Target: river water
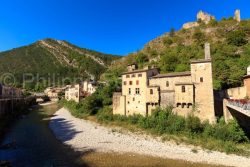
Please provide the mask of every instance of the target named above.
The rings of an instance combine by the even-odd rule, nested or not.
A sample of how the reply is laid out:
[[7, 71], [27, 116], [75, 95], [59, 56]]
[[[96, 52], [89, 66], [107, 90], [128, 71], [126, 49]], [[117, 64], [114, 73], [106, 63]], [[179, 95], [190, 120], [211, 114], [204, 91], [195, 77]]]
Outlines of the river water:
[[57, 104], [51, 105], [37, 108], [32, 111], [14, 124], [10, 130], [5, 136], [1, 145], [12, 143], [9, 148], [4, 149], [0, 149], [0, 160], [6, 160], [10, 162], [12, 166], [19, 167], [61, 167], [90, 166], [105, 166], [109, 167], [112, 166], [116, 167], [121, 166], [157, 166], [180, 167], [212, 167], [211, 165], [190, 163], [184, 161], [164, 159], [153, 157], [139, 155], [133, 154], [118, 154], [112, 153], [108, 154], [102, 153], [90, 153], [86, 152], [84, 153], [75, 151], [69, 147], [64, 145], [59, 141], [55, 137], [52, 132], [49, 128], [48, 124], [50, 119], [58, 108]]

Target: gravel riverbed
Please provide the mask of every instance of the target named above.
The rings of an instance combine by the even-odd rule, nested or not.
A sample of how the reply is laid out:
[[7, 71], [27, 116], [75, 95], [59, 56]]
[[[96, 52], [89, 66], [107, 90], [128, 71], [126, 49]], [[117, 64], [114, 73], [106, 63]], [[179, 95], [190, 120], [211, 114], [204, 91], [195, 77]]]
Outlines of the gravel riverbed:
[[[234, 155], [228, 155], [224, 153], [199, 149], [200, 148], [184, 145], [178, 145], [172, 142], [163, 142], [158, 139], [149, 136], [136, 134], [130, 132], [122, 133], [111, 128], [101, 126], [96, 123], [89, 121], [73, 117], [67, 109], [63, 108], [56, 112], [54, 117], [51, 118], [49, 125], [56, 137], [65, 144], [69, 145], [78, 151], [82, 151], [91, 150], [98, 152], [102, 152], [125, 153], [133, 153], [171, 159], [186, 160], [186, 161], [204, 163], [222, 165], [229, 166], [246, 167], [250, 166], [250, 158]], [[198, 151], [192, 151], [193, 149]]]

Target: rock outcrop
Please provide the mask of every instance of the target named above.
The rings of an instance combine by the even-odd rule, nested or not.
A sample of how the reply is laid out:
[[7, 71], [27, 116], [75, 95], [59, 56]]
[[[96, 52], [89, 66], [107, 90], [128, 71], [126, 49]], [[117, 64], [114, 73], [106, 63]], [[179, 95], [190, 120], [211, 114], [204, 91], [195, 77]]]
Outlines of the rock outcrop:
[[197, 14], [197, 21], [195, 22], [190, 22], [183, 24], [183, 28], [182, 26], [183, 29], [188, 29], [193, 28], [199, 26], [199, 22], [205, 22], [203, 23], [208, 24], [211, 20], [215, 20], [215, 17], [205, 12], [201, 11], [200, 10]]

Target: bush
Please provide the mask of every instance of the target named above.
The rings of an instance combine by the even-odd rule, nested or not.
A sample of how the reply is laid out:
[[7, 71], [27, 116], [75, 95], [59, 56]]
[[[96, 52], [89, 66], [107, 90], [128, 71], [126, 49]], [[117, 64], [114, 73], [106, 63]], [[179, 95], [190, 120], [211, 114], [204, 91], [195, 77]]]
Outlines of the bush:
[[100, 113], [102, 114], [98, 114], [97, 117], [98, 121], [105, 122], [109, 122], [114, 120], [113, 115], [106, 113]]
[[[98, 121], [105, 122], [110, 122], [114, 121], [123, 122], [127, 122], [128, 124], [135, 125], [143, 129], [149, 129], [159, 134], [164, 134], [162, 133], [171, 134], [183, 134], [189, 137], [199, 137], [215, 139], [221, 141], [228, 141], [238, 143], [249, 141], [244, 132], [235, 120], [230, 121], [227, 125], [224, 120], [225, 119], [220, 119], [218, 123], [212, 125], [207, 122], [202, 123], [199, 118], [194, 116], [191, 114], [186, 117], [179, 116], [172, 112], [172, 108], [170, 107], [164, 109], [158, 108], [153, 112], [151, 116], [145, 117], [138, 115], [132, 115], [127, 117], [119, 115], [112, 115], [112, 106], [104, 106], [99, 109], [95, 107], [100, 104], [100, 97], [97, 93], [95, 96], [91, 96], [87, 98], [83, 102], [78, 104], [72, 101], [68, 102], [64, 100], [60, 101], [64, 103], [65, 107], [69, 108], [73, 115], [79, 117], [83, 117], [92, 114], [97, 116]], [[229, 145], [225, 147], [227, 147], [228, 151], [236, 149]]]
[[128, 122], [131, 124], [137, 124], [139, 122], [141, 115], [132, 115], [134, 116], [129, 116], [128, 118]]
[[227, 36], [227, 43], [231, 45], [239, 46], [243, 46], [244, 45], [248, 43], [246, 42], [248, 42], [246, 38], [246, 34], [242, 31], [240, 30], [236, 30], [238, 31], [233, 31], [228, 33]]
[[237, 143], [249, 141], [243, 130], [241, 129], [236, 120], [231, 120], [228, 124], [226, 123], [225, 122], [223, 118], [221, 118], [217, 124], [213, 125], [211, 125], [207, 123], [204, 126], [203, 136], [206, 137], [210, 137], [224, 141], [231, 141]]
[[180, 116], [174, 115], [170, 115], [168, 119], [168, 126], [166, 128], [166, 132], [168, 132], [172, 134], [175, 133], [179, 133], [179, 132], [184, 130], [185, 124], [185, 118]]
[[248, 139], [245, 134], [243, 130], [241, 129], [236, 120], [231, 120], [227, 125], [224, 120], [225, 119], [221, 119], [218, 124], [217, 123], [214, 127], [215, 131], [213, 136], [214, 138], [223, 140], [237, 142], [237, 143], [241, 142], [248, 141]]
[[188, 115], [188, 117], [186, 119], [185, 126], [186, 130], [192, 133], [200, 133], [204, 130], [203, 129], [200, 119], [197, 117], [192, 116], [194, 115]]

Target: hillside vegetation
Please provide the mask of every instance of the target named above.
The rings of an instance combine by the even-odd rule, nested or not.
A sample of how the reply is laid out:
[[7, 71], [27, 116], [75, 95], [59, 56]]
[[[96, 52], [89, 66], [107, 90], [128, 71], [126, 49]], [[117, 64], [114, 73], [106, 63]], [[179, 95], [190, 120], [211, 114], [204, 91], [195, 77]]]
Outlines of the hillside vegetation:
[[[110, 55], [86, 49], [80, 48], [65, 41], [62, 41], [50, 39], [46, 39], [37, 42], [30, 45], [18, 48], [8, 51], [0, 53], [0, 76], [3, 76], [4, 73], [12, 73], [15, 77], [15, 85], [21, 88], [24, 79], [30, 81], [32, 78], [30, 74], [34, 75], [33, 76], [33, 81], [25, 84], [26, 89], [42, 90], [47, 86], [51, 86], [54, 84], [59, 85], [63, 83], [69, 83], [74, 81], [73, 77], [74, 78], [98, 78], [109, 67], [113, 60], [118, 59], [118, 56]], [[0, 78], [4, 80], [4, 77]], [[66, 78], [70, 79], [62, 80]]]
[[199, 59], [204, 58], [204, 43], [208, 41], [211, 45], [211, 50], [213, 66], [214, 89], [224, 89], [230, 87], [240, 86], [242, 83], [242, 78], [246, 73], [247, 66], [250, 65], [250, 20], [244, 20], [239, 23], [232, 18], [224, 19], [218, 22], [213, 20], [207, 25], [199, 21], [200, 26], [192, 29], [182, 29], [176, 32], [173, 28], [169, 33], [166, 33], [159, 37], [147, 43], [143, 49], [135, 53], [130, 54], [114, 63], [104, 76], [107, 79], [117, 76], [125, 70], [126, 65], [134, 62], [138, 63], [141, 68], [146, 65], [155, 65], [159, 67], [162, 73], [173, 72], [178, 72], [190, 70], [190, 59]]

